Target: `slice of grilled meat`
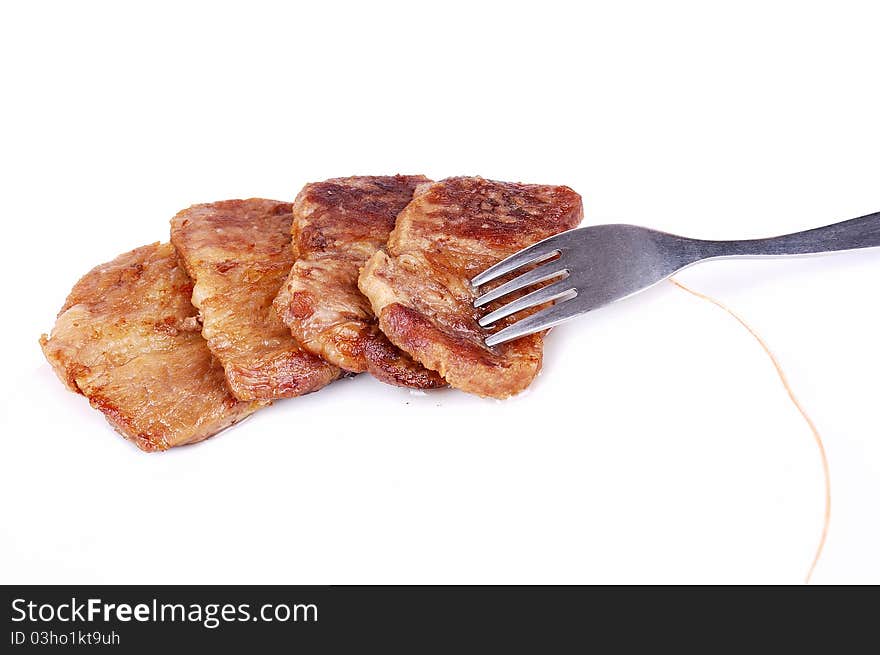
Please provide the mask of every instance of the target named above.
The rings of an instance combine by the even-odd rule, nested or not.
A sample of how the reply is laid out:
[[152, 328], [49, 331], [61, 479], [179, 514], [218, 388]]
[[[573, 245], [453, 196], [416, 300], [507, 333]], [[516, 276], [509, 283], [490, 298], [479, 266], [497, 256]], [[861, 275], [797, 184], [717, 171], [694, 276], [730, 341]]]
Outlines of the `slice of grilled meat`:
[[340, 369], [301, 347], [277, 315], [271, 304], [294, 263], [290, 245], [291, 207], [289, 203], [260, 199], [226, 201], [196, 205], [180, 212], [171, 221], [171, 239], [194, 283], [192, 302], [199, 309], [202, 322], [202, 332], [211, 350], [223, 366], [232, 392], [241, 400], [267, 400], [301, 395], [321, 388], [340, 376]]
[[387, 240], [399, 212], [409, 203], [417, 186], [429, 181], [424, 176], [397, 176], [341, 177], [306, 185], [298, 195], [293, 206], [293, 249], [297, 259], [275, 302], [276, 310], [293, 334], [305, 348], [348, 371], [355, 372], [367, 371], [385, 383], [416, 388], [434, 388], [446, 385], [438, 373], [426, 369], [390, 343], [379, 329], [369, 303], [356, 286], [360, 268]]
[[40, 342], [47, 359], [68, 389], [86, 396], [93, 407], [103, 412], [109, 422], [124, 436], [147, 452], [200, 441], [243, 419], [262, 405], [255, 402], [240, 402], [229, 392], [222, 367], [212, 356], [200, 332], [195, 310], [190, 301], [192, 285], [171, 244], [155, 244], [136, 249], [93, 269], [75, 285], [60, 312], [50, 337], [43, 335]]
[[[468, 281], [483, 270], [524, 247], [559, 232], [576, 227], [583, 215], [581, 197], [568, 187], [497, 182], [475, 177], [456, 177], [432, 184], [421, 190], [399, 216], [385, 251], [376, 252], [364, 267], [359, 278], [360, 289], [369, 298], [381, 328], [393, 344], [407, 352], [426, 367], [439, 372], [451, 386], [486, 397], [504, 398], [524, 390], [541, 369], [543, 334], [535, 334], [490, 348], [485, 346], [486, 331], [478, 325], [479, 318], [513, 298], [509, 297], [478, 310], [471, 306], [477, 294]], [[495, 331], [524, 316], [520, 313], [492, 327]]]

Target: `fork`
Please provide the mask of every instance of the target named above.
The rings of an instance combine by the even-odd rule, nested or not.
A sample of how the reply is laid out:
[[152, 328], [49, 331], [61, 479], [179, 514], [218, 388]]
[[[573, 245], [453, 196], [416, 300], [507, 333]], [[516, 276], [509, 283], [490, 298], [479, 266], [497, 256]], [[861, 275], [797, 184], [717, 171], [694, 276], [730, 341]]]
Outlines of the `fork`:
[[551, 282], [543, 287], [519, 297], [482, 317], [478, 323], [484, 329], [517, 312], [550, 302], [555, 304], [530, 315], [488, 336], [484, 342], [490, 347], [552, 327], [577, 316], [640, 292], [694, 264], [713, 259], [741, 257], [773, 257], [829, 253], [880, 246], [880, 211], [869, 215], [805, 231], [770, 238], [729, 241], [712, 241], [688, 238], [632, 225], [612, 224], [573, 229], [548, 238], [525, 248], [495, 264], [472, 279], [471, 284], [474, 289], [528, 266], [536, 267], [478, 296], [473, 304], [477, 308], [533, 285]]

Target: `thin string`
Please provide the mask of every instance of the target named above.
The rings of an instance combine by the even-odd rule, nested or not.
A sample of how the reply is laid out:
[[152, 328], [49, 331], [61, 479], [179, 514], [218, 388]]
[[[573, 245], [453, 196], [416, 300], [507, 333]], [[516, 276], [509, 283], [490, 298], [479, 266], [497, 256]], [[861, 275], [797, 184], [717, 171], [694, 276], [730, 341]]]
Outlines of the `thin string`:
[[829, 464], [823, 441], [814, 423], [794, 393], [779, 362], [761, 336], [738, 314], [718, 300], [688, 287], [674, 278], [670, 278], [670, 282], [681, 289], [718, 307], [727, 313], [743, 326], [759, 344], [767, 355], [775, 368], [779, 378], [791, 401], [811, 430], [820, 455], [824, 475], [825, 499], [824, 521], [821, 536], [812, 562], [805, 579], [805, 583], [809, 584], [812, 576], [822, 554], [826, 542], [830, 524], [831, 514], [831, 485]]

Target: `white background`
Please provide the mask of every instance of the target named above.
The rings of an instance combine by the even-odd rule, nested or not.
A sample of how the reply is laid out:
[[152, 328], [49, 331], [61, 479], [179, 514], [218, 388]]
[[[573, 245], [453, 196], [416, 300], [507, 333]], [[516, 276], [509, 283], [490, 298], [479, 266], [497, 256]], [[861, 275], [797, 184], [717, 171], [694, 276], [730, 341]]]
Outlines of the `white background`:
[[[113, 433], [99, 414], [55, 380], [37, 345], [78, 276], [134, 246], [166, 239], [170, 216], [192, 203], [252, 195], [290, 200], [303, 183], [333, 176], [403, 172], [568, 184], [584, 195], [587, 223], [630, 222], [704, 238], [746, 238], [799, 230], [880, 210], [880, 97], [877, 4], [840, 2], [492, 3], [445, 1], [433, 3], [144, 3], [19, 3], [0, 12], [2, 79], [0, 166], [3, 194], [2, 441], [0, 445], [0, 583], [277, 583], [802, 582], [822, 528], [822, 476], [816, 445], [755, 341], [724, 312], [667, 284], [558, 329], [546, 341], [545, 372], [523, 396], [507, 402], [485, 401], [449, 390], [418, 396], [362, 376], [272, 407], [218, 438], [163, 454], [145, 455]], [[834, 512], [827, 549], [813, 579], [817, 583], [880, 582], [880, 422], [878, 416], [880, 250], [796, 261], [713, 263], [682, 273], [681, 280], [732, 305], [766, 337], [826, 441], [833, 479]]]

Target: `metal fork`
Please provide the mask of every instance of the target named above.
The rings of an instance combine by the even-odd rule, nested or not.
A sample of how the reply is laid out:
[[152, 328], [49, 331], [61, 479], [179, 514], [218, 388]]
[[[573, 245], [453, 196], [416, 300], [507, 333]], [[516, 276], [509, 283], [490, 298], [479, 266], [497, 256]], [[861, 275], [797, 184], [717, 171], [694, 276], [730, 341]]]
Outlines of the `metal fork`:
[[543, 240], [508, 257], [473, 278], [471, 284], [476, 289], [504, 275], [534, 264], [538, 266], [477, 297], [473, 306], [478, 308], [514, 292], [536, 284], [554, 281], [487, 314], [478, 323], [486, 328], [511, 314], [552, 301], [556, 303], [486, 337], [486, 345], [490, 347], [555, 326], [574, 317], [635, 294], [694, 264], [711, 259], [739, 257], [773, 257], [846, 251], [880, 246], [880, 212], [858, 218], [805, 231], [771, 238], [731, 241], [711, 241], [687, 238], [631, 225], [622, 224], [593, 226], [571, 230]]

